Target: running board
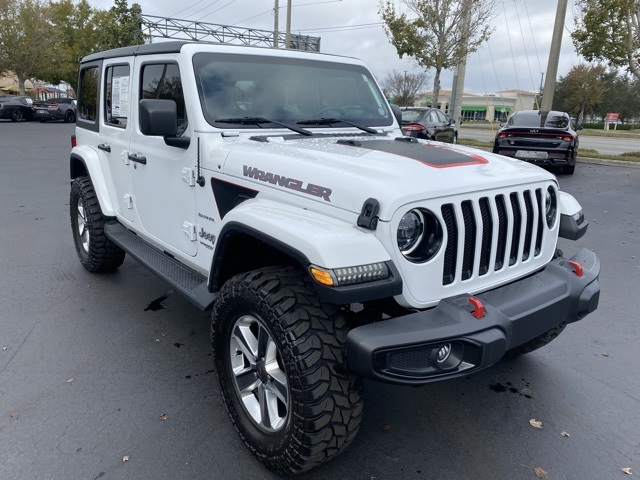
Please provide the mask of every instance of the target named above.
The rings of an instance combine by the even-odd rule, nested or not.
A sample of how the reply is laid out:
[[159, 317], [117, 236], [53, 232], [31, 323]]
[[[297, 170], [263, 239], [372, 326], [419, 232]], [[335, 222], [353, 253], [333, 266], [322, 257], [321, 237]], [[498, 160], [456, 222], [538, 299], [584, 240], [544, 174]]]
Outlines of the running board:
[[150, 245], [120, 224], [116, 222], [109, 222], [104, 225], [105, 236], [154, 273], [164, 279], [196, 306], [202, 310], [210, 309], [217, 295], [208, 291], [206, 278], [158, 249]]

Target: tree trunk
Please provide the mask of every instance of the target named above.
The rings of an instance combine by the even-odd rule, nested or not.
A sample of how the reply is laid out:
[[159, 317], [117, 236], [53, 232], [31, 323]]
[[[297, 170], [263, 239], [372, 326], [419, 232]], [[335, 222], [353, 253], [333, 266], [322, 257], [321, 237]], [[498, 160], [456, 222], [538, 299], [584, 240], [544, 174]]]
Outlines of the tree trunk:
[[434, 88], [431, 105], [435, 108], [439, 108], [438, 106], [440, 89], [441, 87], [440, 80], [441, 68], [436, 68], [435, 74], [434, 77]]
[[24, 86], [25, 81], [25, 77], [24, 73], [16, 72], [16, 74], [18, 82], [19, 94], [21, 95], [25, 95], [25, 84]]

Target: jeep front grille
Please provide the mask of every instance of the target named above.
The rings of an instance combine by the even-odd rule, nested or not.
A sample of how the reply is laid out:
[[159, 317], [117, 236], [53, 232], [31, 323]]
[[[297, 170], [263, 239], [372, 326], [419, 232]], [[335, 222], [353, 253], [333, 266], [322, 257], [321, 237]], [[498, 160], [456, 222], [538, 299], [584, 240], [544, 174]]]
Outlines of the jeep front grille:
[[450, 203], [442, 205], [441, 211], [447, 236], [447, 241], [444, 256], [442, 285], [449, 285], [458, 280], [464, 281], [473, 277], [475, 272], [482, 277], [539, 256], [541, 252], [544, 231], [543, 226], [544, 211], [542, 189], [535, 189], [483, 197], [478, 200], [464, 200], [458, 204]]

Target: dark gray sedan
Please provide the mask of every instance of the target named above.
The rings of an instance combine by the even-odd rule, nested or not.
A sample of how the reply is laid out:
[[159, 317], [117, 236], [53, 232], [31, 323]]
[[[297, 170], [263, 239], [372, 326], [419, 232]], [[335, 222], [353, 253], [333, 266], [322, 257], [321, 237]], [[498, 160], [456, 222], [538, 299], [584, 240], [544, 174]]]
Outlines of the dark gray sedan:
[[576, 126], [575, 131], [571, 125], [571, 119], [566, 112], [552, 111], [523, 110], [513, 114], [497, 133], [494, 141], [493, 152], [542, 166], [559, 167], [565, 175], [574, 173], [578, 151], [579, 140], [576, 130], [581, 130], [582, 126]]
[[402, 119], [402, 130], [405, 135], [423, 139], [441, 141], [439, 142], [457, 143], [457, 130], [454, 125], [454, 122], [447, 117], [443, 112], [436, 108], [410, 107], [401, 107]]
[[75, 122], [76, 118], [76, 100], [71, 98], [64, 98], [56, 97], [41, 102], [37, 102], [33, 104], [35, 118], [41, 122], [45, 122], [51, 120], [62, 120], [67, 123]]
[[32, 108], [33, 100], [30, 96], [10, 95], [0, 96], [0, 119], [9, 119], [14, 122], [25, 121], [34, 119], [33, 118]]

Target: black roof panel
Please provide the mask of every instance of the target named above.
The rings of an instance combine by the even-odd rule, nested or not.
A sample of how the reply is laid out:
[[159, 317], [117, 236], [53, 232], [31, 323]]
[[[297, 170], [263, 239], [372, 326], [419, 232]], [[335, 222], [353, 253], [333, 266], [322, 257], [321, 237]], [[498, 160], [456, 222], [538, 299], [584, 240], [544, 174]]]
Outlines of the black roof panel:
[[183, 45], [189, 43], [188, 41], [170, 41], [166, 42], [158, 42], [154, 43], [137, 45], [109, 50], [89, 55], [83, 58], [81, 63], [85, 63], [97, 60], [120, 57], [131, 56], [156, 54], [169, 53], [178, 53]]

